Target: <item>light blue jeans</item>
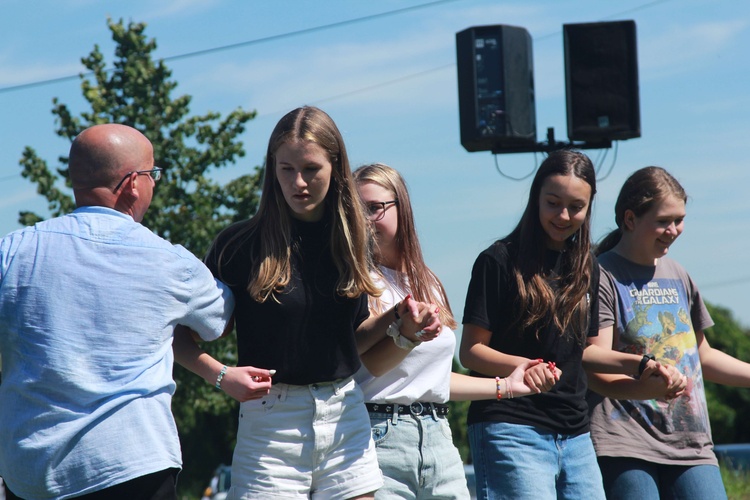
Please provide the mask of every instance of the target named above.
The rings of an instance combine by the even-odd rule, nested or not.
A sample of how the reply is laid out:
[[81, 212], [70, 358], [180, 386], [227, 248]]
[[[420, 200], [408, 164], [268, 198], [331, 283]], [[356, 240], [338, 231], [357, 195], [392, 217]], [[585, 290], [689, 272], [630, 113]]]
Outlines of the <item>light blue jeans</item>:
[[685, 466], [658, 464], [631, 458], [609, 457], [600, 457], [599, 461], [608, 500], [666, 500], [670, 499], [691, 500], [726, 500], [727, 496], [725, 490], [719, 467], [712, 465]]
[[601, 500], [605, 499], [601, 476], [589, 433], [575, 436], [561, 435], [530, 426], [498, 422], [481, 422], [469, 426], [469, 436], [477, 483], [477, 496], [479, 500], [490, 500], [507, 499], [512, 500], [573, 499]]
[[447, 419], [443, 417], [436, 418], [429, 414], [419, 416], [403, 415], [391, 418], [389, 414], [369, 413], [379, 464], [384, 477], [384, 486], [375, 493], [376, 500], [410, 499], [424, 499], [469, 500], [469, 493], [460, 454], [453, 444], [451, 431]]

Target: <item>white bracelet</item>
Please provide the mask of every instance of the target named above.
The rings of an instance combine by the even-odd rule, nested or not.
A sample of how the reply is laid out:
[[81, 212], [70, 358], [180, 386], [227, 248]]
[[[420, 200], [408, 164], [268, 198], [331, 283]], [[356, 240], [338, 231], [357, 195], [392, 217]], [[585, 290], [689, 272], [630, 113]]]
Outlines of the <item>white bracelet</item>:
[[223, 378], [227, 371], [227, 366], [223, 366], [220, 372], [217, 377], [215, 384], [216, 389], [221, 389], [221, 383]]
[[395, 345], [400, 348], [406, 350], [410, 350], [419, 345], [422, 341], [413, 342], [411, 341], [400, 333], [401, 321], [400, 319], [390, 324], [386, 331], [387, 335], [393, 338]]

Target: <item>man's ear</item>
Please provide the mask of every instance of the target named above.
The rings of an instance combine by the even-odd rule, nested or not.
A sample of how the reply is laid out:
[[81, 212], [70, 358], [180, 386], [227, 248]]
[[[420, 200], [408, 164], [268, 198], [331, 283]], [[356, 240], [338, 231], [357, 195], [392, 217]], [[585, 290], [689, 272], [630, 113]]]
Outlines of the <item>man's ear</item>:
[[148, 177], [146, 176], [140, 176], [136, 173], [133, 173], [127, 182], [126, 180], [128, 194], [134, 199], [138, 199], [140, 195], [139, 192], [139, 187], [142, 187], [142, 184], [139, 185], [140, 182], [142, 182], [141, 177]]

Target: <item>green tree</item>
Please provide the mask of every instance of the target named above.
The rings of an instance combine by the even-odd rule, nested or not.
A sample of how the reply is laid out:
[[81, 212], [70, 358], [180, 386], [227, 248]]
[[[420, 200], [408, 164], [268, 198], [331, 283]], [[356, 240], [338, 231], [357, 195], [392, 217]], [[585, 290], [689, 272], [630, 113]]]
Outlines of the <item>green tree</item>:
[[[715, 443], [750, 442], [750, 429], [746, 424], [750, 418], [750, 391], [746, 388], [739, 388], [716, 384], [706, 381], [706, 397], [708, 405], [713, 438]], [[711, 346], [743, 361], [750, 362], [750, 332], [742, 328], [728, 309], [718, 306], [706, 304], [715, 323], [713, 327], [706, 330], [706, 337]]]
[[[56, 134], [72, 141], [84, 128], [101, 123], [122, 123], [138, 129], [152, 142], [157, 165], [165, 169], [163, 178], [157, 183], [153, 201], [142, 223], [164, 238], [183, 245], [198, 256], [204, 255], [216, 234], [232, 222], [246, 218], [256, 211], [259, 193], [261, 171], [257, 166], [248, 174], [222, 185], [212, 179], [209, 173], [236, 161], [245, 154], [239, 135], [244, 132], [246, 122], [255, 117], [255, 112], [236, 109], [223, 119], [219, 113], [211, 112], [201, 116], [189, 116], [190, 96], [171, 97], [177, 86], [163, 61], [156, 62], [151, 58], [157, 43], [144, 37], [145, 24], [116, 22], [110, 19], [107, 23], [116, 46], [113, 70], [106, 69], [105, 59], [98, 46], [81, 61], [91, 74], [80, 76], [83, 95], [91, 109], [74, 116], [68, 106], [53, 98]], [[181, 436], [185, 468], [179, 485], [196, 490], [208, 480], [212, 468], [221, 462], [230, 462], [237, 425], [237, 405], [229, 398], [182, 368], [175, 368], [178, 390], [172, 403]], [[37, 192], [47, 199], [49, 212], [54, 217], [71, 212], [75, 207], [70, 188], [66, 156], [59, 156], [60, 166], [53, 173], [31, 147], [26, 147], [21, 158], [22, 175], [37, 185]], [[212, 355], [229, 363], [235, 361], [236, 343], [233, 335], [204, 346]], [[19, 222], [28, 226], [43, 219], [33, 212], [20, 212]]]
[[[453, 439], [453, 443], [457, 448], [464, 463], [470, 462], [470, 450], [468, 436], [467, 417], [470, 401], [448, 401], [449, 408], [448, 419]], [[461, 366], [459, 362], [454, 358], [452, 364], [452, 371], [458, 373], [467, 374], [470, 372]]]

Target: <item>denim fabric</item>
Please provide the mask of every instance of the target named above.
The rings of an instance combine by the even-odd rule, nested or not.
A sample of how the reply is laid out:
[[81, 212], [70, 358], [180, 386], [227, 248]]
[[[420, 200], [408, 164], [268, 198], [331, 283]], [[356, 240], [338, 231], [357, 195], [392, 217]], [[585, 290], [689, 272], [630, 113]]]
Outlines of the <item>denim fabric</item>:
[[0, 388], [0, 473], [11, 490], [22, 498], [66, 498], [91, 493], [161, 470], [181, 467], [181, 450], [170, 401], [174, 392], [172, 338], [176, 324], [187, 325], [209, 341], [222, 334], [235, 304], [229, 290], [217, 282], [202, 262], [182, 247], [167, 242], [125, 214], [103, 207], [82, 207], [68, 215], [51, 219], [12, 233], [0, 240], [0, 352], [4, 368]]
[[477, 497], [481, 500], [491, 500], [506, 499], [510, 500], [571, 499], [604, 500], [604, 494], [601, 477], [589, 433], [576, 436], [559, 435], [529, 426], [497, 422], [480, 422], [469, 426], [469, 436], [477, 483]]
[[458, 451], [453, 444], [451, 432], [447, 419], [440, 417], [435, 418], [429, 413], [419, 416], [406, 415], [394, 416], [378, 413], [370, 413], [373, 437], [376, 446], [378, 462], [384, 477], [384, 486], [376, 492], [375, 500], [408, 499], [416, 500], [423, 499], [468, 500], [469, 494], [462, 462]]
[[688, 466], [657, 464], [637, 459], [614, 457], [599, 457], [599, 464], [601, 468], [606, 493], [609, 500], [665, 500], [669, 499], [692, 500], [726, 500], [727, 496], [724, 487], [719, 467], [712, 465], [704, 465]]
[[280, 383], [273, 385], [268, 395], [260, 399], [248, 401], [241, 404], [238, 434], [232, 466], [232, 486], [227, 498], [236, 500], [263, 499], [343, 499], [355, 497], [378, 489], [382, 482], [361, 389], [350, 377], [341, 381], [300, 386]]

